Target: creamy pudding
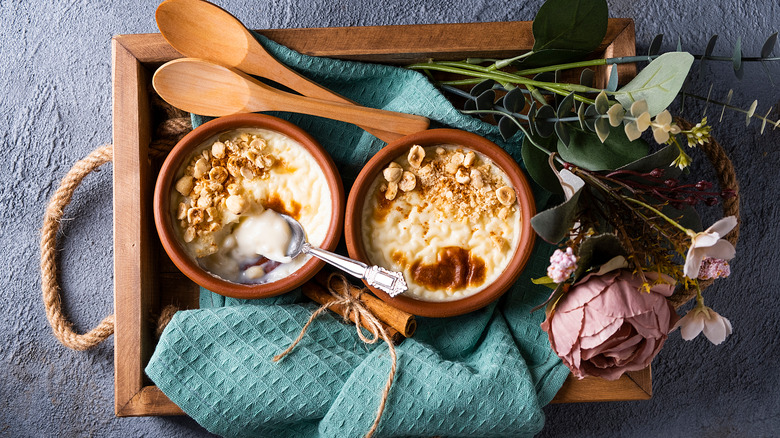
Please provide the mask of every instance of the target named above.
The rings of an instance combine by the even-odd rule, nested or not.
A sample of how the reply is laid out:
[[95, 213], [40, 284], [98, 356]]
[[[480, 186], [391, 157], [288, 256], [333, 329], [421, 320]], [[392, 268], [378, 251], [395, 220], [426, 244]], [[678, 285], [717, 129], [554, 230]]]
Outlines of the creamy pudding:
[[363, 206], [361, 231], [365, 250], [370, 262], [392, 270], [403, 272], [409, 286], [406, 296], [425, 301], [450, 301], [465, 298], [482, 290], [498, 278], [508, 265], [520, 240], [521, 218], [515, 191], [505, 173], [487, 157], [479, 153], [457, 145], [423, 147], [414, 145], [406, 155], [399, 157], [389, 164], [372, 183]]
[[324, 173], [313, 156], [301, 145], [284, 134], [264, 129], [241, 129], [223, 133], [209, 139], [196, 149], [177, 174], [171, 196], [172, 215], [179, 236], [187, 252], [207, 271], [213, 275], [235, 283], [256, 284], [276, 281], [298, 270], [310, 257], [303, 255], [291, 260], [285, 256], [290, 230], [282, 218], [268, 210], [289, 215], [301, 223], [312, 245], [321, 245], [326, 237], [332, 213], [332, 204], [327, 181]]

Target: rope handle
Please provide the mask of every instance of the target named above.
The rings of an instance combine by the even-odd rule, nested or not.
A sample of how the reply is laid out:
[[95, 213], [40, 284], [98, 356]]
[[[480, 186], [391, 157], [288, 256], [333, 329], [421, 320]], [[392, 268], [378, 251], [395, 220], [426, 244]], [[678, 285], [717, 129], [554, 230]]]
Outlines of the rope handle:
[[96, 327], [84, 334], [79, 334], [74, 331], [71, 323], [63, 312], [57, 275], [56, 253], [57, 237], [65, 207], [69, 204], [77, 187], [86, 176], [104, 164], [112, 161], [113, 155], [113, 145], [105, 145], [94, 150], [86, 157], [75, 163], [65, 176], [50, 201], [45, 212], [40, 244], [41, 256], [41, 282], [44, 305], [47, 317], [56, 338], [65, 346], [75, 350], [86, 350], [97, 345], [114, 333], [115, 314], [111, 314], [103, 319]]

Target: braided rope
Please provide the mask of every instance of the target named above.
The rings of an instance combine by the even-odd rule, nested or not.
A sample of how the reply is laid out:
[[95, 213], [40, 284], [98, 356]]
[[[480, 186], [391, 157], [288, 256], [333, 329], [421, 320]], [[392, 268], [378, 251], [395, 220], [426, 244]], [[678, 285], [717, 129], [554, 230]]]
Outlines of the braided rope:
[[[725, 239], [736, 246], [739, 235], [739, 230], [741, 221], [739, 207], [739, 185], [733, 165], [722, 146], [711, 136], [709, 141], [700, 146], [702, 150], [715, 170], [717, 175], [719, 186], [722, 189], [730, 189], [734, 191], [735, 196], [723, 200], [722, 205], [724, 216], [735, 216], [737, 220], [737, 225], [730, 233], [726, 235]], [[675, 308], [678, 308], [696, 296], [697, 292], [695, 288], [686, 289], [682, 288], [678, 288], [669, 300]], [[677, 117], [676, 122], [683, 130], [688, 130], [692, 127], [692, 123]], [[711, 285], [713, 280], [701, 281], [698, 283], [702, 289]]]
[[41, 256], [41, 271], [43, 300], [48, 320], [53, 330], [55, 336], [63, 345], [76, 350], [85, 350], [95, 346], [113, 334], [115, 318], [113, 314], [102, 320], [95, 328], [84, 334], [80, 335], [73, 330], [72, 324], [63, 313], [59, 286], [57, 280], [56, 249], [57, 243], [57, 235], [64, 212], [64, 208], [69, 204], [76, 189], [84, 177], [102, 165], [111, 161], [113, 154], [113, 145], [105, 145], [93, 151], [86, 157], [75, 164], [66, 175], [48, 205], [45, 212], [40, 244]]

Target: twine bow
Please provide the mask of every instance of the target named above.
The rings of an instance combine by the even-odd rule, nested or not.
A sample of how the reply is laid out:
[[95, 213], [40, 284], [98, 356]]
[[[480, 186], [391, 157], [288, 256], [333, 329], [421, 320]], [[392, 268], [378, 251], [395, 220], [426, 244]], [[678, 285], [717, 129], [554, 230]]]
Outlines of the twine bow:
[[[370, 438], [378, 428], [396, 372], [397, 358], [395, 348], [387, 333], [379, 320], [361, 301], [360, 296], [368, 290], [364, 288], [355, 293], [351, 292], [350, 282], [342, 275], [333, 273], [329, 276], [327, 282], [327, 291], [337, 299], [325, 304], [314, 311], [298, 336], [286, 350], [273, 357], [274, 362], [279, 361], [292, 351], [302, 339], [312, 322], [322, 313], [332, 306], [341, 305], [345, 307], [344, 318], [345, 322], [354, 321], [358, 335], [362, 341], [368, 344], [374, 344], [381, 338], [388, 346], [391, 358], [391, 366], [389, 375], [381, 396], [380, 402], [374, 422], [365, 436]], [[361, 327], [361, 319], [371, 333], [370, 337], [365, 335]]]

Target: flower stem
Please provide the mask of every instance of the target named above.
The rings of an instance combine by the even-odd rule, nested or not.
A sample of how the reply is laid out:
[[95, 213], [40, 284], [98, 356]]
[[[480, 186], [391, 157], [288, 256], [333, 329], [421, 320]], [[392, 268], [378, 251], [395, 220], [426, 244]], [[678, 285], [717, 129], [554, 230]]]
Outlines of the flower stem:
[[669, 223], [682, 231], [686, 234], [690, 236], [695, 236], [696, 233], [691, 230], [684, 227], [655, 208], [646, 203], [633, 198], [623, 196], [625, 197], [622, 198], [629, 202], [631, 202], [640, 205], [650, 210], [665, 220]]

